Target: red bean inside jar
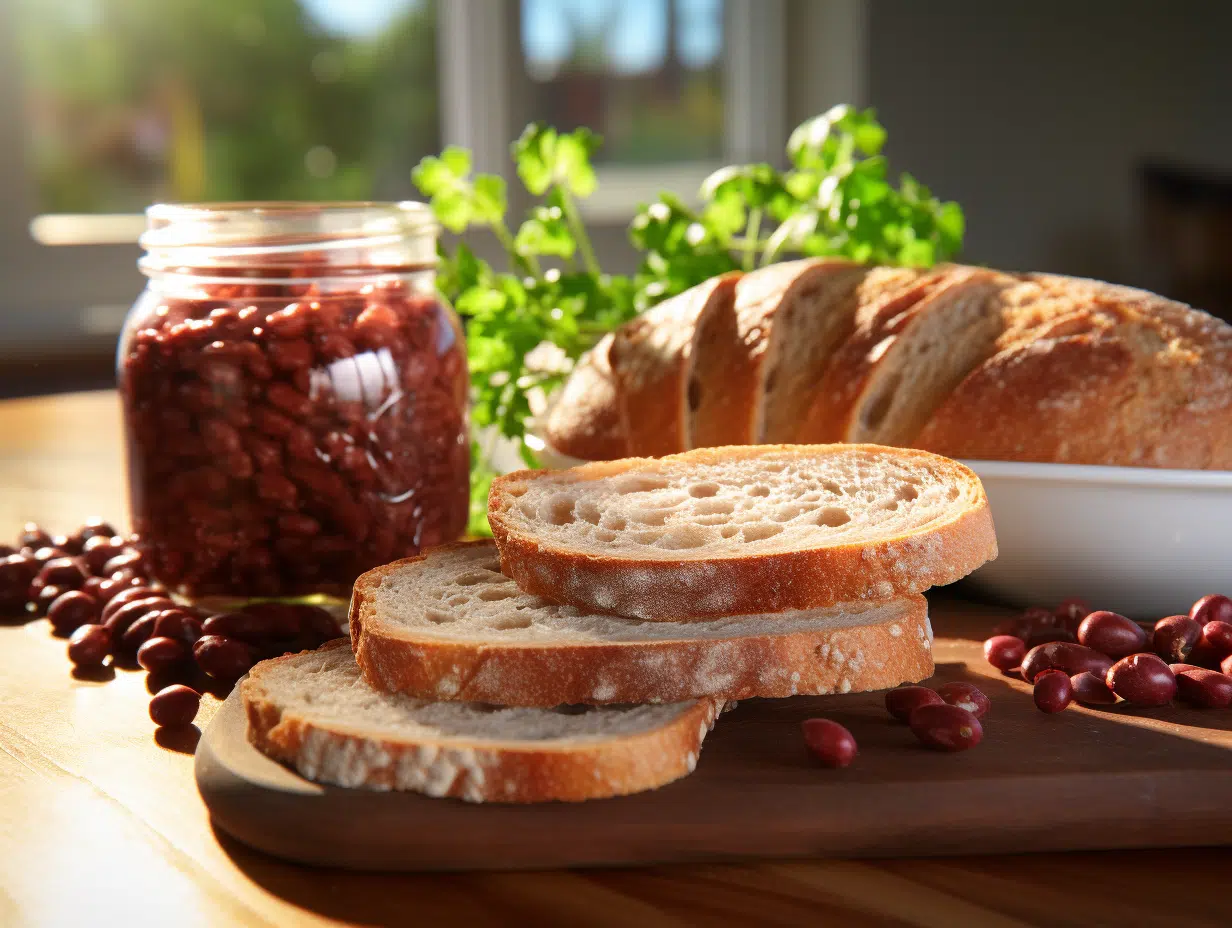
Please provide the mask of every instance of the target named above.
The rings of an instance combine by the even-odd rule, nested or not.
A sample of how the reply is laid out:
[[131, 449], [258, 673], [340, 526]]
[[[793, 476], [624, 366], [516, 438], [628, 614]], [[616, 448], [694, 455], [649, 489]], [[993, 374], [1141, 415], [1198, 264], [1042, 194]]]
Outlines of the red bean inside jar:
[[120, 346], [119, 377], [125, 410], [133, 523], [148, 576], [181, 593], [272, 596], [347, 591], [359, 572], [459, 536], [465, 527], [468, 497], [467, 373], [458, 318], [433, 291], [435, 229], [421, 204], [240, 205], [216, 207], [154, 207], [143, 243], [149, 252], [141, 264], [151, 283], [130, 314]]

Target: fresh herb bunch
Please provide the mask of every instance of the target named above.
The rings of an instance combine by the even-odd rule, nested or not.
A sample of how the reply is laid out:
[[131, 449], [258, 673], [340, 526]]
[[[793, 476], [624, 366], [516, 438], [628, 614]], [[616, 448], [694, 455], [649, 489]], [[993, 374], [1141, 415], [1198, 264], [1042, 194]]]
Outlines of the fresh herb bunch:
[[[597, 187], [590, 159], [601, 140], [585, 128], [567, 134], [533, 123], [511, 147], [518, 177], [537, 201], [515, 232], [508, 226], [506, 184], [499, 175], [473, 174], [470, 152], [454, 147], [420, 162], [412, 176], [443, 226], [456, 234], [476, 226], [489, 228], [508, 253], [509, 268], [497, 272], [462, 242], [451, 253], [442, 245], [437, 286], [466, 320], [469, 364], [474, 394], [473, 423], [514, 442], [527, 465], [538, 463], [525, 433], [533, 398], [540, 402], [563, 381], [578, 358], [607, 332], [657, 302], [723, 272], [768, 264], [790, 255], [847, 257], [860, 262], [927, 267], [959, 252], [964, 234], [963, 214], [957, 203], [943, 203], [907, 174], [892, 185], [882, 150], [887, 135], [872, 111], [840, 106], [797, 127], [787, 143], [790, 168], [783, 172], [767, 164], [732, 166], [717, 171], [703, 183], [697, 208], [668, 193], [639, 210], [630, 227], [630, 241], [644, 256], [633, 278], [602, 273], [576, 205]], [[487, 534], [486, 499], [493, 472], [489, 449], [476, 442], [472, 450], [471, 534]]]

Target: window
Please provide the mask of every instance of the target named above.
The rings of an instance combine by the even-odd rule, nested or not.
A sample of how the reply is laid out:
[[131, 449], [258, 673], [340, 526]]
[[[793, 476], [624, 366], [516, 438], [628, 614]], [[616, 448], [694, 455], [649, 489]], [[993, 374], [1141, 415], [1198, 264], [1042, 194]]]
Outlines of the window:
[[[724, 162], [777, 157], [789, 123], [848, 96], [831, 97], [816, 64], [839, 60], [852, 32], [830, 23], [837, 11], [861, 9], [865, 0], [369, 0], [0, 0], [0, 165], [14, 165], [0, 174], [0, 343], [61, 345], [90, 336], [109, 351], [123, 309], [140, 289], [134, 242], [144, 223], [139, 211], [159, 200], [402, 198], [415, 195], [409, 172], [420, 157], [453, 143], [474, 149], [477, 169], [512, 174], [508, 144], [529, 118], [568, 128], [586, 123], [602, 135], [599, 192], [583, 204], [601, 250], [626, 253], [624, 227], [636, 206], [666, 189], [690, 196], [709, 172]], [[794, 99], [805, 86], [825, 97], [798, 113]], [[799, 54], [787, 54], [801, 23], [811, 37]]]
[[522, 0], [521, 19], [521, 50], [529, 87], [529, 108], [534, 117], [565, 130], [587, 125], [605, 138], [597, 157], [597, 162], [644, 165], [686, 161], [718, 161], [724, 156], [722, 83], [723, 0]]

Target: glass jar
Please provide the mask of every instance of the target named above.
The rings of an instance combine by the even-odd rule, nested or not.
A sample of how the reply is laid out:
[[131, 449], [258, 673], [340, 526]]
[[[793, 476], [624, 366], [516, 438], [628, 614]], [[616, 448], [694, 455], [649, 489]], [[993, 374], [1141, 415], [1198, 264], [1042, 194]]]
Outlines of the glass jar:
[[423, 203], [241, 203], [151, 207], [140, 267], [150, 281], [126, 320], [118, 351], [118, 375], [126, 430], [132, 523], [152, 576], [182, 595], [289, 596], [323, 592], [346, 596], [359, 572], [460, 536], [467, 521], [469, 478], [466, 367], [460, 321], [434, 290], [436, 227]]

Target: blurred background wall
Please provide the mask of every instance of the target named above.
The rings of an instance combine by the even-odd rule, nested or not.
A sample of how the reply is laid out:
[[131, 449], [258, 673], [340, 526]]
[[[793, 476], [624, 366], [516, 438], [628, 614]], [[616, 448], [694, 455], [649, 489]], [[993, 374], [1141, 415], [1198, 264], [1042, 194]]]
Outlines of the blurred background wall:
[[604, 135], [599, 194], [586, 206], [602, 264], [621, 271], [634, 261], [624, 231], [635, 205], [665, 188], [690, 196], [710, 169], [734, 160], [778, 159], [791, 126], [839, 101], [874, 105], [889, 130], [891, 167], [909, 171], [967, 210], [967, 260], [1008, 268], [1054, 270], [1145, 286], [1232, 316], [1232, 126], [1226, 117], [1232, 66], [1224, 45], [1232, 29], [1232, 4], [1211, 0], [1101, 0], [986, 3], [972, 0], [471, 0], [0, 0], [0, 391], [1, 395], [108, 385], [116, 329], [143, 282], [135, 269], [142, 208], [160, 200], [407, 198], [416, 195], [408, 176], [417, 159], [451, 142], [472, 147], [480, 169], [508, 171], [507, 144], [530, 118], [568, 128], [585, 123]]

